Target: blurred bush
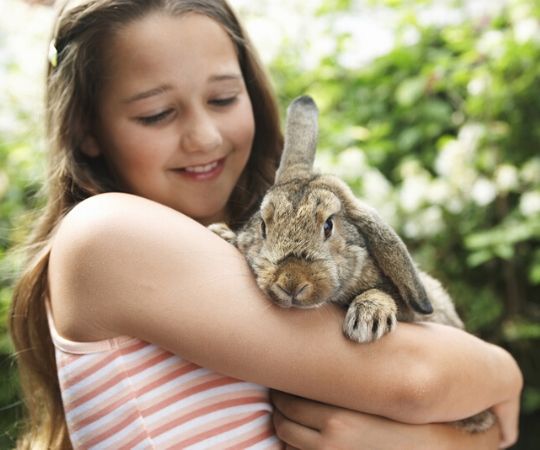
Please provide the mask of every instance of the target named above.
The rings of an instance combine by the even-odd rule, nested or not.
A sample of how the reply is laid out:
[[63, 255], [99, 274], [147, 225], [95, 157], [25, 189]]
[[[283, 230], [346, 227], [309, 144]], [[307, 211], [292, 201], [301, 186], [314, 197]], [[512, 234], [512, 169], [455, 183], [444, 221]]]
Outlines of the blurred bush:
[[[287, 3], [300, 11], [296, 20], [281, 3], [230, 1], [247, 21], [269, 67], [283, 111], [292, 98], [305, 93], [312, 95], [320, 107], [320, 151], [316, 162], [323, 170], [338, 173], [388, 220], [406, 240], [420, 266], [443, 281], [454, 298], [470, 332], [506, 348], [517, 358], [525, 376], [519, 449], [540, 449], [540, 354], [540, 104], [540, 5], [534, 0], [457, 2], [448, 0], [382, 1], [325, 0]], [[10, 344], [6, 335], [5, 320], [18, 257], [11, 251], [23, 238], [32, 219], [29, 211], [40, 202], [39, 189], [44, 171], [41, 90], [48, 29], [52, 13], [48, 8], [20, 6], [15, 0], [4, 0], [10, 2], [10, 21], [0, 21], [0, 162], [0, 449], [11, 445], [19, 410]], [[374, 18], [384, 21], [387, 33], [373, 27]], [[276, 26], [286, 29], [278, 40]], [[22, 34], [17, 27], [30, 22]]]
[[2, 6], [11, 13], [0, 15], [0, 227], [0, 448], [5, 449], [12, 447], [16, 431], [17, 420], [21, 414], [20, 402], [17, 393], [17, 380], [14, 360], [11, 355], [12, 349], [7, 333], [7, 314], [11, 298], [11, 286], [16, 273], [19, 258], [15, 246], [23, 242], [32, 220], [32, 212], [41, 199], [37, 194], [41, 187], [45, 170], [44, 159], [42, 97], [48, 30], [53, 11], [49, 8], [31, 8], [21, 2], [9, 0], [3, 0]]

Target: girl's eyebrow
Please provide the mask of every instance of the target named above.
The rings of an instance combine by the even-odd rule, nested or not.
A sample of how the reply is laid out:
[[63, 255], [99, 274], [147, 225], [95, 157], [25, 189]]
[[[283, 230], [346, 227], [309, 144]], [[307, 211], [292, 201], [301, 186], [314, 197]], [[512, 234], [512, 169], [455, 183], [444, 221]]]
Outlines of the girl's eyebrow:
[[151, 90], [144, 91], [122, 100], [122, 103], [130, 103], [157, 95], [161, 94], [170, 90], [173, 88], [172, 85], [166, 84], [167, 85], [162, 85], [155, 88], [149, 89]]
[[[122, 103], [131, 103], [157, 95], [158, 95], [173, 89], [173, 86], [169, 84], [165, 84], [146, 91], [141, 92], [122, 100]], [[242, 75], [235, 73], [231, 73], [227, 74], [214, 75], [209, 78], [209, 83], [213, 83], [225, 81], [242, 81]]]
[[209, 82], [216, 82], [233, 80], [238, 81], [242, 79], [242, 75], [241, 74], [233, 73], [229, 73], [231, 74], [226, 74], [214, 75], [209, 78]]

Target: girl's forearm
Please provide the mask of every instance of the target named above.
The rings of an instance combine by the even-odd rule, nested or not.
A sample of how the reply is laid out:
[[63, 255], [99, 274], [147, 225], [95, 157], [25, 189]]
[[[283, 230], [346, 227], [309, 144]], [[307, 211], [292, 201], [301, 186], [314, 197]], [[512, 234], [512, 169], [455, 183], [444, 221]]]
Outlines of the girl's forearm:
[[449, 424], [429, 424], [415, 425], [398, 422], [381, 417], [340, 408], [275, 391], [272, 391], [272, 400], [275, 407], [274, 422], [277, 434], [286, 443], [296, 448], [313, 448], [327, 445], [331, 448], [348, 449], [369, 448], [429, 450], [435, 449], [440, 450], [494, 450], [500, 446], [500, 429], [496, 425], [485, 432], [477, 433], [470, 433]]

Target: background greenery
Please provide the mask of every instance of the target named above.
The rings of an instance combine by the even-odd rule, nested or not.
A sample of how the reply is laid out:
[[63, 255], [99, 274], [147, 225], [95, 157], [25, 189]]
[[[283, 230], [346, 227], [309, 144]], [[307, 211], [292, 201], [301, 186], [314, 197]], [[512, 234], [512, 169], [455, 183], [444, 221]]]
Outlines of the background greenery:
[[[306, 93], [315, 97], [320, 109], [320, 147], [317, 163], [323, 170], [335, 172], [348, 181], [360, 196], [379, 209], [405, 239], [422, 267], [442, 280], [452, 294], [470, 331], [509, 350], [516, 357], [525, 376], [519, 449], [540, 449], [540, 253], [540, 3], [532, 0], [458, 2], [450, 0], [382, 1], [338, 0], [254, 2], [231, 0], [246, 22], [274, 80], [282, 111], [293, 97]], [[23, 239], [32, 220], [30, 212], [40, 202], [39, 189], [43, 172], [42, 77], [52, 11], [44, 7], [31, 7], [15, 0], [2, 0], [10, 4], [11, 16], [0, 18], [0, 294], [0, 448], [9, 447], [16, 432], [15, 423], [20, 414], [13, 361], [5, 323], [18, 258], [12, 249]]]

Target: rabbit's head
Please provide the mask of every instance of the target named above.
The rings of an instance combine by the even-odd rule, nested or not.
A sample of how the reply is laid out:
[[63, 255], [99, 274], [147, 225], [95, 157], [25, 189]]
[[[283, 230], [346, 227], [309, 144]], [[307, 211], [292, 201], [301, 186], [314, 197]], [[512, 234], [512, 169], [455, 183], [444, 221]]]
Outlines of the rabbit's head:
[[393, 284], [406, 304], [421, 313], [431, 313], [431, 307], [415, 267], [404, 244], [393, 230], [369, 207], [358, 200], [346, 184], [334, 176], [313, 174], [313, 168], [317, 139], [317, 107], [310, 97], [301, 97], [292, 103], [288, 110], [285, 134], [285, 146], [274, 186], [267, 193], [258, 212], [250, 220], [243, 232], [238, 235], [238, 245], [245, 255], [255, 274], [259, 286], [280, 306], [305, 308], [317, 306], [329, 301], [345, 303], [360, 287], [364, 289], [375, 288], [384, 276]]

